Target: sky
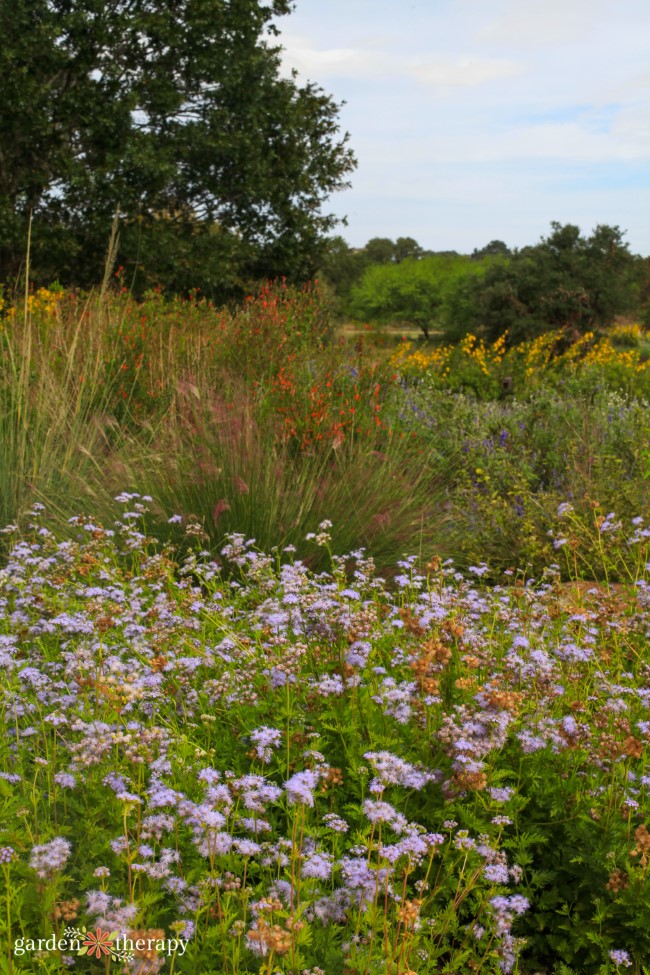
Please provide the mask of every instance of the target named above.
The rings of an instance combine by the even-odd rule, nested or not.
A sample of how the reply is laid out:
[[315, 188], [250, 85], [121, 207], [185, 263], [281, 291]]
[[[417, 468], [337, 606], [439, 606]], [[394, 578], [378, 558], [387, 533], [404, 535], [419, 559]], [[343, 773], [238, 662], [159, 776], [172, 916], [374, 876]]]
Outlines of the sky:
[[299, 82], [315, 82], [343, 106], [338, 116], [358, 161], [348, 189], [332, 195], [323, 209], [349, 221], [337, 231], [354, 247], [363, 246], [371, 237], [414, 237], [424, 249], [470, 251], [498, 238], [513, 248], [535, 243], [550, 232], [550, 221], [577, 224], [586, 235], [598, 224], [619, 225], [632, 252], [650, 256], [650, 4], [645, 0], [297, 0], [294, 12], [278, 21], [285, 74], [296, 68]]

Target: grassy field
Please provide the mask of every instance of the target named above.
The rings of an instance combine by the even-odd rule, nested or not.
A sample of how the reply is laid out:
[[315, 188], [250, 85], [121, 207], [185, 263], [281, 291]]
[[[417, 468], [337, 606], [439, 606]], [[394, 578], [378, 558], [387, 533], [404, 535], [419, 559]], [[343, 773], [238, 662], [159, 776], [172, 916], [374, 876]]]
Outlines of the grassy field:
[[358, 336], [337, 335], [326, 298], [315, 288], [301, 290], [268, 284], [232, 311], [151, 294], [138, 305], [125, 292], [86, 296], [41, 290], [22, 307], [3, 309], [0, 330], [0, 488], [1, 492], [0, 659], [2, 708], [0, 973], [41, 972], [304, 975], [647, 974], [650, 955], [650, 686], [650, 423], [645, 335], [628, 328], [567, 345], [560, 334], [514, 348], [469, 337], [454, 347], [388, 343], [367, 328]]

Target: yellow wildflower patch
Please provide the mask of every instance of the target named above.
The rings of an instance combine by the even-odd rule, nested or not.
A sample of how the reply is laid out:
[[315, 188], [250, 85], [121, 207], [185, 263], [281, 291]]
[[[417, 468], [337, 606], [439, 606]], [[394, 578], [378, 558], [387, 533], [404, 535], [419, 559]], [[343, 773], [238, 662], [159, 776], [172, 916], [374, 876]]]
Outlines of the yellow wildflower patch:
[[617, 348], [612, 341], [622, 337], [641, 339], [645, 336], [640, 325], [617, 325], [606, 335], [597, 336], [594, 332], [587, 332], [567, 346], [565, 332], [561, 329], [553, 330], [511, 348], [506, 348], [507, 332], [491, 344], [471, 333], [465, 336], [456, 346], [448, 345], [431, 348], [416, 348], [413, 343], [404, 343], [391, 358], [391, 365], [403, 375], [427, 375], [444, 380], [452, 371], [461, 373], [467, 365], [477, 366], [486, 378], [498, 380], [508, 373], [522, 375], [528, 380], [540, 379], [548, 372], [575, 372], [592, 367], [615, 367], [631, 374], [650, 370], [650, 360], [644, 358], [641, 350], [633, 347], [624, 349]]

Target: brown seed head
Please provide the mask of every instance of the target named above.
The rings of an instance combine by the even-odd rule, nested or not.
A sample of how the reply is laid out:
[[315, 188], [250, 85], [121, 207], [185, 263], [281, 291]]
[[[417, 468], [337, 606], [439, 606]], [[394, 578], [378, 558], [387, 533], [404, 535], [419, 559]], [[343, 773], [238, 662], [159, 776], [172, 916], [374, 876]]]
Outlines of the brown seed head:
[[625, 740], [622, 747], [623, 752], [626, 756], [634, 758], [643, 758], [644, 745], [643, 742], [633, 736], [628, 736]]
[[634, 838], [637, 846], [630, 852], [634, 856], [640, 856], [643, 864], [645, 866], [650, 856], [650, 833], [645, 825], [643, 824], [635, 829]]
[[605, 888], [616, 894], [621, 890], [626, 889], [629, 885], [629, 880], [626, 872], [620, 869], [614, 869], [610, 875]]
[[420, 908], [422, 903], [420, 899], [406, 900], [397, 911], [398, 920], [407, 928], [413, 927], [417, 921], [419, 917]]
[[52, 920], [58, 920], [62, 919], [67, 922], [77, 919], [80, 902], [77, 898], [66, 901], [57, 902], [54, 907], [51, 913]]

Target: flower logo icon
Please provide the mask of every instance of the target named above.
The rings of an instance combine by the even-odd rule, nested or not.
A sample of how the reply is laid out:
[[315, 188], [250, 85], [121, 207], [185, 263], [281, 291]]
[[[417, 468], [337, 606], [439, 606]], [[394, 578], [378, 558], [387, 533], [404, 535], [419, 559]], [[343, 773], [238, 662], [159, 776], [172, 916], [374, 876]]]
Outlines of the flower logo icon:
[[99, 959], [109, 957], [114, 961], [129, 962], [133, 957], [133, 953], [126, 944], [120, 944], [121, 939], [118, 931], [107, 932], [98, 927], [94, 931], [87, 931], [84, 925], [80, 927], [69, 927], [65, 929], [64, 934], [74, 945], [73, 949], [80, 956], [87, 956]]
[[117, 932], [106, 932], [98, 927], [95, 932], [86, 932], [86, 939], [83, 943], [83, 947], [87, 949], [86, 953], [91, 957], [114, 956], [115, 952], [113, 944]]

